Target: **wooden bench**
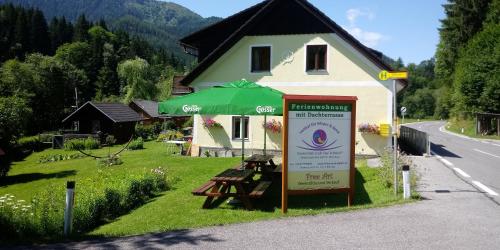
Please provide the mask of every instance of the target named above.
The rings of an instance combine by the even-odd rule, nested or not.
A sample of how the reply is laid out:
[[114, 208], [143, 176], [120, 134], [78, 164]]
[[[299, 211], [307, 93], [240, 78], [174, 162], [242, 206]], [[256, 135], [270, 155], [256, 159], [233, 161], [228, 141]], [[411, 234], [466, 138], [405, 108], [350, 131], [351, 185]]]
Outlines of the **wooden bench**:
[[198, 188], [192, 191], [193, 196], [194, 195], [201, 196], [207, 195], [205, 193], [210, 189], [215, 186], [216, 182], [214, 181], [208, 181], [208, 182], [204, 184]]
[[258, 198], [262, 196], [263, 196], [264, 193], [271, 184], [273, 182], [269, 181], [261, 181], [252, 191], [249, 195], [252, 198]]

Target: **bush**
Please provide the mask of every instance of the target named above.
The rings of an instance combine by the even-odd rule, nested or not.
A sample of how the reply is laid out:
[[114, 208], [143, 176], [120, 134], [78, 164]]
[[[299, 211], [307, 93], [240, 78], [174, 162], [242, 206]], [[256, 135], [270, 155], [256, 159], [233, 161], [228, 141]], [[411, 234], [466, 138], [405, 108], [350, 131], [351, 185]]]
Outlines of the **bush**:
[[162, 129], [163, 131], [170, 130], [175, 130], [177, 127], [176, 123], [174, 121], [170, 120], [166, 121], [162, 124]]
[[134, 140], [129, 144], [128, 149], [131, 150], [137, 150], [144, 149], [143, 145], [143, 141], [142, 137], [138, 137], [140, 138]]
[[[73, 226], [73, 234], [78, 235], [89, 231], [107, 221], [112, 220], [145, 203], [159, 193], [168, 190], [167, 181], [163, 169], [159, 167], [139, 177], [116, 181], [106, 181], [107, 187], [103, 190], [96, 189], [95, 180], [90, 181], [82, 180], [77, 183], [76, 189]], [[65, 190], [63, 186], [49, 188], [45, 191], [35, 195], [31, 201], [16, 200], [14, 196], [9, 194], [0, 197], [0, 241], [30, 240], [49, 239], [57, 239], [63, 237], [63, 224], [65, 201]]]
[[100, 167], [109, 167], [115, 165], [121, 165], [123, 162], [119, 156], [120, 155], [114, 155], [106, 158], [103, 158], [97, 159], [97, 165]]
[[194, 120], [192, 115], [183, 125], [182, 127], [184, 128], [189, 127], [193, 127]]
[[71, 140], [66, 140], [64, 143], [64, 149], [69, 151], [80, 150], [84, 150], [85, 148], [85, 146], [84, 139], [69, 139]]
[[111, 146], [115, 144], [116, 142], [116, 140], [114, 136], [112, 135], [108, 135], [108, 137], [107, 135], [105, 139], [105, 143], [107, 146]]
[[58, 154], [44, 155], [40, 157], [38, 163], [45, 163], [61, 161], [75, 159], [83, 158], [87, 156], [84, 155], [79, 153], [74, 153], [76, 154]]
[[3, 177], [7, 176], [7, 173], [10, 171], [11, 165], [10, 161], [8, 161], [4, 159], [0, 158], [0, 180]]
[[43, 145], [40, 140], [39, 137], [40, 136], [31, 136], [29, 137], [23, 137], [18, 140], [16, 146], [22, 151], [39, 151], [43, 149]]
[[[382, 153], [381, 158], [381, 167], [377, 170], [379, 170], [379, 177], [385, 187], [393, 187], [394, 180], [393, 163], [393, 155], [392, 151], [387, 150]], [[403, 191], [402, 172], [402, 165], [410, 165], [410, 177], [411, 175], [410, 184], [412, 187], [416, 187], [418, 176], [416, 171], [410, 158], [403, 154], [399, 154], [397, 160], [398, 170], [397, 168], [398, 191]]]
[[92, 149], [98, 149], [100, 145], [99, 141], [93, 138], [90, 137], [84, 140], [85, 149], [89, 150]]
[[68, 151], [77, 150], [85, 150], [98, 149], [99, 147], [99, 141], [91, 137], [90, 137], [86, 139], [74, 139], [66, 140], [64, 144], [65, 151], [66, 150], [70, 150]]
[[140, 137], [145, 140], [151, 139], [155, 137], [154, 128], [155, 127], [151, 125], [147, 125], [137, 124], [135, 128], [135, 135], [138, 137]]
[[157, 141], [160, 142], [165, 140], [175, 140], [183, 138], [184, 135], [181, 132], [173, 130], [169, 130], [164, 133], [162, 133], [158, 136]]

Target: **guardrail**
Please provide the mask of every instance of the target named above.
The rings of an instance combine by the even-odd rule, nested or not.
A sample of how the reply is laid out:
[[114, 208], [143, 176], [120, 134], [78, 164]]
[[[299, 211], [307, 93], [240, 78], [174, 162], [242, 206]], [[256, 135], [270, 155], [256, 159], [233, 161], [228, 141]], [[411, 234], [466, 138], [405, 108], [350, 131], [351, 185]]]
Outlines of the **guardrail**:
[[400, 133], [399, 140], [401, 147], [401, 149], [405, 151], [410, 153], [423, 155], [425, 154], [430, 155], [430, 144], [429, 135], [426, 133], [407, 126], [400, 126]]

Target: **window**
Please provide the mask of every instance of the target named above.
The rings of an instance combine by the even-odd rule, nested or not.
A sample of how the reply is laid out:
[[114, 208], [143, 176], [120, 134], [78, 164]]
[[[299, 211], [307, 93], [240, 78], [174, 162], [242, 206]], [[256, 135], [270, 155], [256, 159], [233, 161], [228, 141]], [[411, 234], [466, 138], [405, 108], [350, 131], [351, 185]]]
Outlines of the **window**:
[[271, 59], [271, 47], [269, 46], [260, 46], [256, 47], [251, 47], [251, 72], [268, 72], [270, 71]]
[[307, 48], [306, 69], [306, 71], [313, 71], [326, 70], [327, 62], [327, 46], [325, 45], [308, 45]]
[[[242, 139], [241, 134], [243, 127], [241, 121], [241, 116], [234, 116], [232, 119], [232, 123], [233, 139]], [[245, 117], [244, 119], [245, 129], [245, 133], [244, 138], [247, 139], [248, 139], [249, 129], [249, 117]]]

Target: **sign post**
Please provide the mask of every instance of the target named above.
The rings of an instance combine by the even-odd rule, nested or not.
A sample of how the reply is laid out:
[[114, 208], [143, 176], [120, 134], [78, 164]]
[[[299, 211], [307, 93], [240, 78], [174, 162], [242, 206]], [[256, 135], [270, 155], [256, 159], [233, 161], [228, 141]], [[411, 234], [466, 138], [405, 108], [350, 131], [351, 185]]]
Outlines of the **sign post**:
[[408, 71], [390, 72], [383, 70], [378, 75], [380, 80], [385, 81], [391, 79], [393, 80], [393, 88], [392, 86], [393, 92], [393, 130], [393, 164], [394, 188], [394, 192], [396, 195], [398, 191], [397, 168], [397, 125], [396, 102], [396, 97], [397, 93], [396, 84], [396, 79], [408, 79]]
[[407, 108], [403, 106], [403, 108], [402, 106], [400, 110], [402, 115], [402, 120], [401, 124], [404, 124], [404, 120], [405, 114], [407, 110]]
[[357, 98], [352, 96], [318, 96], [296, 95], [284, 95], [284, 122], [282, 180], [282, 212], [287, 213], [289, 195], [299, 195], [326, 194], [344, 192], [348, 192], [348, 206], [352, 204], [354, 193], [354, 184], [355, 170], [354, 166], [356, 102]]

